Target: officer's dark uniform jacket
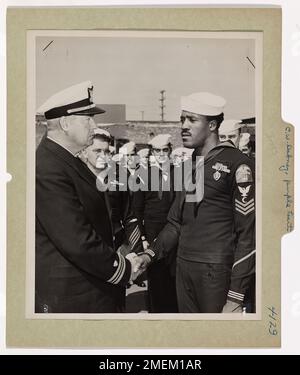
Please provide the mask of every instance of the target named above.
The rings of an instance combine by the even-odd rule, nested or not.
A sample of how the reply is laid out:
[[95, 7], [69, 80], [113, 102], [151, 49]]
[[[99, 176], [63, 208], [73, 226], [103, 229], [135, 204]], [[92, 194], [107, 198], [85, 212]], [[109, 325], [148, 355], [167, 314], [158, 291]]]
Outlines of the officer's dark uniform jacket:
[[44, 137], [37, 150], [36, 162], [36, 312], [119, 312], [124, 303], [125, 293], [125, 286], [130, 278], [131, 268], [130, 262], [120, 254], [116, 252], [113, 239], [113, 230], [106, 195], [96, 189], [96, 177], [92, 175], [84, 163], [59, 145]]
[[249, 158], [233, 146], [231, 142], [222, 142], [209, 152], [204, 161], [204, 195], [200, 203], [186, 202], [187, 191], [177, 195], [168, 215], [168, 223], [161, 232], [156, 241], [148, 252], [150, 256], [162, 257], [178, 244], [178, 257], [188, 261], [208, 263], [220, 263], [232, 265], [231, 283], [228, 293], [228, 299], [237, 302], [242, 302], [248, 285], [250, 275], [255, 272], [255, 181], [254, 177], [255, 167]]

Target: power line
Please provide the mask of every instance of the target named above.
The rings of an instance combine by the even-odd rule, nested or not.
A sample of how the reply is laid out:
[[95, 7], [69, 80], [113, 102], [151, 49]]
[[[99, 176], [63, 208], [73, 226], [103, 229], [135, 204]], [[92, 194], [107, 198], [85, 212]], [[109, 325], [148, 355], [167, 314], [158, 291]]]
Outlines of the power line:
[[164, 109], [165, 107], [164, 102], [166, 98], [165, 94], [165, 90], [161, 90], [160, 92], [161, 96], [159, 100], [161, 102], [160, 107], [161, 111], [160, 115], [162, 123], [163, 122], [165, 121], [164, 118], [165, 114]]

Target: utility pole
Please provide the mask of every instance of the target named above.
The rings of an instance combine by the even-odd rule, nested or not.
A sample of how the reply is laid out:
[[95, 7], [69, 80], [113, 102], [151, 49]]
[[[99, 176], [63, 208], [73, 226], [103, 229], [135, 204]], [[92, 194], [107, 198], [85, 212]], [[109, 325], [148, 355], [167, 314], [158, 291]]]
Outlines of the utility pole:
[[161, 115], [161, 121], [164, 122], [164, 114], [165, 116], [164, 109], [165, 107], [164, 102], [166, 98], [165, 94], [165, 90], [161, 90], [160, 92], [161, 96], [159, 100], [161, 104], [160, 105], [161, 112], [160, 117]]

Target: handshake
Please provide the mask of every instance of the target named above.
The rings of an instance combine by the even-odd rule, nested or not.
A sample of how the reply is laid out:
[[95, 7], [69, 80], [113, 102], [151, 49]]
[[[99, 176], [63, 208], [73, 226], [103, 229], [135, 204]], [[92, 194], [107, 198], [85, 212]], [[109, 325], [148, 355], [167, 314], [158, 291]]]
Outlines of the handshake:
[[130, 260], [131, 266], [131, 272], [130, 281], [134, 281], [135, 280], [146, 270], [148, 266], [151, 262], [151, 258], [145, 253], [141, 253], [137, 254], [133, 252], [126, 255], [126, 259]]

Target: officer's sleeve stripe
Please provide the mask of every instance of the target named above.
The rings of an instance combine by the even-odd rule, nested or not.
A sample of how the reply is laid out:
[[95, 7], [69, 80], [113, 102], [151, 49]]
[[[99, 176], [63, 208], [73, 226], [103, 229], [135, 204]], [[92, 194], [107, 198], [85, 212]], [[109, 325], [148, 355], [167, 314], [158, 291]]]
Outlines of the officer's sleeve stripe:
[[253, 250], [253, 251], [237, 261], [233, 264], [232, 269], [236, 266], [250, 257], [256, 253], [256, 250]]
[[135, 240], [135, 242], [134, 240], [131, 244], [131, 248], [134, 248], [138, 241], [140, 237], [139, 235]]
[[132, 241], [139, 233], [138, 232], [138, 228], [137, 226], [131, 234], [129, 238], [129, 241]]
[[135, 245], [139, 239], [141, 237], [137, 234], [133, 240], [131, 241], [129, 241], [129, 242], [131, 246], [135, 246]]
[[244, 297], [244, 294], [235, 292], [231, 290], [230, 290], [228, 294], [230, 294], [237, 297], [241, 298]]
[[134, 230], [131, 234], [129, 238], [129, 242], [133, 242], [136, 237], [139, 237], [140, 234], [138, 226], [136, 226]]
[[109, 280], [106, 281], [113, 284], [118, 284], [122, 278], [124, 274], [126, 266], [126, 262], [124, 257], [121, 254], [117, 253], [117, 254], [119, 258], [118, 268]]
[[244, 299], [244, 295], [239, 293], [234, 292], [230, 290], [229, 289], [228, 296], [229, 297], [235, 299], [242, 302]]

